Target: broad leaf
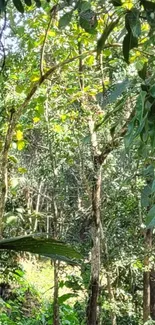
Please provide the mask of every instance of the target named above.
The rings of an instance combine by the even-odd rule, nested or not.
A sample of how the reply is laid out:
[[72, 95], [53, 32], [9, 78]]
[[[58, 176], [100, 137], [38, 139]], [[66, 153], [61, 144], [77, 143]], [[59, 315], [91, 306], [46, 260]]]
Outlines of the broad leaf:
[[133, 37], [139, 37], [141, 33], [141, 25], [139, 17], [139, 10], [135, 8], [132, 8], [126, 15], [125, 20], [125, 24], [128, 31], [129, 33], [131, 30]]
[[5, 0], [0, 0], [0, 10], [2, 10], [3, 11], [5, 7], [6, 3], [5, 4]]
[[152, 184], [151, 193], [154, 193], [155, 191], [155, 179]]
[[146, 11], [151, 11], [149, 12], [153, 11], [152, 12], [154, 11], [155, 13], [155, 3], [151, 1], [143, 0], [140, 1], [140, 2], [143, 6]]
[[42, 235], [34, 235], [36, 234], [32, 235], [17, 237], [8, 239], [4, 239], [0, 241], [0, 250], [4, 249], [18, 251], [24, 251], [49, 257], [66, 261], [66, 257], [67, 259], [77, 258], [81, 258], [81, 255], [70, 246], [66, 245], [65, 243], [51, 238], [47, 238]]
[[150, 203], [149, 198], [149, 197], [151, 193], [151, 187], [148, 185], [146, 185], [142, 191], [141, 194], [141, 203], [143, 207], [148, 207]]
[[101, 92], [96, 95], [96, 98], [99, 104], [102, 108], [104, 108], [109, 104], [111, 104], [117, 100], [127, 88], [129, 85], [129, 80], [127, 78], [123, 80], [123, 81], [113, 85], [112, 88], [112, 90], [108, 90], [104, 92], [106, 93]]
[[20, 13], [24, 13], [24, 7], [21, 1], [19, 0], [13, 0], [14, 5], [16, 8]]
[[120, 0], [112, 0], [111, 2], [115, 7], [122, 6], [122, 1]]
[[91, 34], [94, 33], [98, 23], [96, 14], [93, 10], [89, 9], [80, 13], [80, 20], [79, 22], [81, 27], [87, 32]]
[[30, 0], [24, 0], [26, 5], [29, 6], [33, 5], [32, 4], [32, 1]]
[[102, 34], [97, 43], [97, 56], [99, 56], [101, 52], [104, 48], [105, 43], [107, 40], [110, 34], [116, 26], [118, 23], [119, 19], [118, 19], [114, 21], [113, 21], [107, 26], [105, 28]]
[[149, 211], [147, 215], [146, 221], [146, 225], [147, 229], [150, 229], [154, 227], [155, 225], [155, 205], [153, 205], [153, 206]]
[[36, 5], [39, 9], [41, 6], [41, 1], [39, 0], [34, 0], [36, 4]]
[[155, 84], [153, 85], [152, 85], [149, 92], [154, 99], [155, 97]]
[[153, 179], [154, 177], [154, 169], [153, 165], [150, 164], [150, 165], [145, 168], [143, 172], [143, 176], [150, 179], [150, 178]]
[[124, 138], [124, 140], [125, 148], [128, 149], [131, 145], [133, 141], [134, 137], [134, 132], [135, 122], [135, 118], [133, 118], [130, 122], [128, 126], [128, 130]]
[[138, 71], [138, 74], [141, 79], [145, 80], [146, 79], [147, 69], [147, 62], [145, 62], [142, 69]]
[[140, 123], [142, 122], [144, 114], [144, 108], [146, 93], [145, 91], [141, 91], [137, 99], [136, 105], [135, 108], [136, 118], [139, 122]]
[[86, 144], [90, 144], [91, 142], [91, 136], [89, 135], [88, 135], [83, 138], [83, 142], [86, 146]]
[[78, 294], [70, 293], [66, 293], [68, 294], [65, 294], [59, 297], [58, 300], [59, 304], [62, 304], [67, 300], [71, 298], [79, 297], [78, 296]]
[[91, 9], [91, 5], [90, 2], [86, 1], [80, 1], [78, 4], [78, 8], [80, 12], [86, 11], [90, 9]]
[[71, 11], [67, 13], [62, 16], [59, 21], [59, 28], [62, 28], [67, 26], [68, 24], [69, 26], [70, 20], [71, 22], [73, 12]]
[[123, 41], [123, 53], [125, 61], [129, 64], [129, 54], [130, 50], [136, 47], [138, 47], [138, 39], [137, 37], [133, 37], [132, 33], [130, 32], [128, 32], [128, 33], [125, 37]]

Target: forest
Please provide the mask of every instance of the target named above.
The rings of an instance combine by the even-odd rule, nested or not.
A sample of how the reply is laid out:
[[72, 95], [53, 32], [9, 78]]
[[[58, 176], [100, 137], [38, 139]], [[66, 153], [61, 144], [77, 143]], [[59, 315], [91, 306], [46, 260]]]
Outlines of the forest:
[[144, 0], [0, 0], [0, 195], [0, 325], [155, 325], [155, 155], [155, 2]]

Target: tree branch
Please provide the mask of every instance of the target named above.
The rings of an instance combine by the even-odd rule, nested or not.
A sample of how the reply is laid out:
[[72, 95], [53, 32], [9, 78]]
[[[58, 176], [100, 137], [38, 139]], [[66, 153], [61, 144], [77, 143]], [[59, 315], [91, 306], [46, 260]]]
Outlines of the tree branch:
[[107, 144], [102, 150], [101, 155], [100, 153], [99, 160], [100, 164], [102, 164], [105, 160], [109, 154], [110, 153], [119, 146], [120, 142], [120, 140], [124, 137], [127, 132], [128, 128], [128, 124], [131, 120], [134, 115], [134, 110], [133, 110], [127, 120], [126, 120], [119, 133], [115, 135], [115, 136], [112, 140], [112, 141]]
[[45, 32], [45, 35], [42, 48], [41, 51], [40, 66], [40, 75], [42, 76], [44, 72], [43, 63], [44, 59], [45, 47], [48, 35], [49, 30], [51, 26], [53, 16], [51, 11], [50, 13], [50, 17], [49, 22], [47, 28]]

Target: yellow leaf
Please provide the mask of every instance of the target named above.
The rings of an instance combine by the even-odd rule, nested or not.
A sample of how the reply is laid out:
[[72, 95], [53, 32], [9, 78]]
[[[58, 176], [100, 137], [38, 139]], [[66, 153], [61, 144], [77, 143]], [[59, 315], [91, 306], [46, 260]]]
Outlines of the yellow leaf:
[[23, 138], [23, 132], [19, 130], [17, 130], [16, 133], [16, 137], [18, 141], [22, 140]]
[[55, 126], [54, 124], [54, 131], [58, 133], [60, 133], [62, 131], [62, 127], [60, 125], [56, 124]]
[[17, 147], [19, 151], [23, 150], [23, 149], [25, 146], [25, 142], [21, 140], [22, 141], [18, 141], [17, 143]]
[[67, 115], [66, 114], [62, 114], [60, 117], [63, 122], [67, 119]]
[[50, 30], [49, 29], [48, 34], [49, 36], [54, 37], [56, 34], [54, 31]]
[[128, 0], [123, 3], [123, 7], [128, 9], [129, 11], [133, 6], [132, 0]]
[[18, 170], [18, 172], [22, 174], [27, 173], [27, 169], [22, 167], [19, 167]]
[[40, 78], [40, 77], [36, 75], [32, 75], [31, 80], [32, 81], [34, 82], [39, 80]]
[[40, 118], [36, 117], [34, 117], [33, 120], [34, 123], [38, 123], [40, 120]]

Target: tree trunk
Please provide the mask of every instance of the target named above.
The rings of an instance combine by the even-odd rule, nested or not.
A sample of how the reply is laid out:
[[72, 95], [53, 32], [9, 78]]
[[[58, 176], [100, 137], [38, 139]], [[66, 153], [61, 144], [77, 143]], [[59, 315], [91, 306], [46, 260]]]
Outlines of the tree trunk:
[[[110, 270], [109, 256], [108, 247], [107, 243], [106, 236], [103, 230], [102, 224], [100, 224], [101, 234], [101, 242], [102, 250], [104, 251], [105, 259], [106, 272], [107, 284], [109, 303], [110, 301], [111, 307], [114, 301], [114, 295], [113, 288], [111, 282], [112, 284], [111, 268]], [[117, 325], [116, 314], [113, 310], [112, 307], [110, 310], [111, 324], [113, 325]]]
[[143, 280], [143, 321], [144, 323], [148, 321], [150, 317], [150, 273], [149, 266], [150, 268], [149, 254], [152, 247], [152, 230], [148, 229], [145, 234], [145, 252], [144, 265], [145, 271], [144, 269]]
[[16, 119], [15, 115], [14, 113], [10, 113], [10, 118], [8, 123], [8, 127], [5, 139], [4, 146], [1, 153], [0, 164], [0, 238], [2, 238], [3, 230], [3, 220], [5, 208], [5, 203], [7, 198], [8, 182], [8, 154], [10, 147], [13, 135]]
[[96, 163], [96, 169], [98, 176], [96, 180], [94, 177], [94, 183], [92, 191], [92, 239], [93, 245], [91, 255], [91, 272], [89, 299], [87, 311], [87, 324], [90, 325], [94, 325], [98, 324], [97, 319], [97, 308], [99, 292], [99, 283], [100, 261], [100, 202], [101, 180], [101, 166], [97, 167], [98, 163], [97, 165]]
[[152, 320], [155, 320], [155, 272], [154, 268], [152, 268], [150, 274], [150, 313]]
[[92, 234], [92, 245], [93, 245], [91, 253], [91, 274], [89, 292], [89, 296], [87, 310], [87, 325], [97, 325], [98, 323], [97, 310], [99, 294], [99, 290], [100, 260], [100, 210], [101, 188], [101, 173], [102, 165], [100, 162], [100, 154], [98, 151], [97, 141], [96, 134], [94, 131], [94, 124], [91, 119], [89, 126], [91, 136], [92, 154], [93, 158], [94, 176], [92, 180], [92, 230], [91, 228]]
[[59, 311], [58, 294], [58, 276], [59, 266], [59, 262], [55, 261], [54, 264], [54, 293], [53, 310], [53, 321], [52, 325], [58, 325], [60, 324], [59, 319]]

